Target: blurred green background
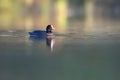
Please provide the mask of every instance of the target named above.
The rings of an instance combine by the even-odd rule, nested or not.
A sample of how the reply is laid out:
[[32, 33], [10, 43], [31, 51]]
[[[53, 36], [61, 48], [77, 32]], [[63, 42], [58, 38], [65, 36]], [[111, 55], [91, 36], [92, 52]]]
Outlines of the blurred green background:
[[118, 0], [0, 0], [0, 30], [27, 30], [40, 29], [44, 29], [46, 25], [51, 24], [60, 28], [59, 30], [65, 31], [64, 30], [65, 26], [68, 26], [72, 24], [79, 24], [83, 23], [85, 25], [89, 26], [94, 24], [94, 21], [101, 22], [104, 20], [111, 21], [118, 21], [119, 23], [120, 15], [120, 1]]

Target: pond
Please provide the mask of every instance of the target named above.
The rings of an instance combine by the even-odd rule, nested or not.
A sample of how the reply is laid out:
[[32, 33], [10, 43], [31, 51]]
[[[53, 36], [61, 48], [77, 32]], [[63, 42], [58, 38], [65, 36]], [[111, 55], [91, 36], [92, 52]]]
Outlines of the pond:
[[18, 33], [14, 35], [12, 31], [1, 33], [0, 38], [0, 80], [119, 80], [120, 78], [120, 62], [119, 64], [120, 56], [120, 30], [118, 25], [118, 29], [114, 30], [109, 28], [111, 31], [106, 31], [109, 29], [102, 28], [103, 30], [99, 29], [99, 31], [85, 32], [77, 28], [80, 26], [76, 26], [73, 28], [74, 27], [69, 27], [68, 32], [63, 34], [57, 34], [56, 36], [45, 39], [40, 39], [30, 38], [27, 31], [22, 31], [22, 34], [17, 32]]

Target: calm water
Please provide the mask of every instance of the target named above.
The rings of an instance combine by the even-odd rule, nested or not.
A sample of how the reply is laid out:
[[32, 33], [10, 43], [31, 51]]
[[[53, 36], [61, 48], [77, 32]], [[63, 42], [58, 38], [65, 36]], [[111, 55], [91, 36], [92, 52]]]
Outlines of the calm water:
[[74, 28], [74, 29], [70, 28], [71, 32], [67, 32], [66, 34], [58, 34], [54, 37], [49, 37], [46, 39], [40, 39], [30, 38], [27, 33], [26, 31], [22, 34], [18, 32], [14, 34], [15, 33], [10, 31], [8, 32], [1, 32], [0, 39], [0, 80], [119, 80], [120, 78], [120, 32], [120, 28], [108, 31], [103, 29], [103, 30], [99, 29], [99, 31], [86, 32], [80, 31], [76, 31], [81, 29]]

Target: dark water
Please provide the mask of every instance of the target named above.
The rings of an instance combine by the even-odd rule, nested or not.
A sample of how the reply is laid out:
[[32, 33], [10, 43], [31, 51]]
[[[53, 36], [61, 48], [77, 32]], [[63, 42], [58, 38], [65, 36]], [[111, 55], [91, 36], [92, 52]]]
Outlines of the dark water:
[[1, 33], [0, 40], [0, 80], [119, 80], [120, 78], [120, 34], [119, 30], [115, 32], [111, 31], [112, 32], [97, 32], [87, 33], [83, 34], [73, 30], [72, 32], [69, 32], [63, 35], [63, 34], [58, 35], [53, 37], [49, 37], [46, 39], [39, 39], [31, 38], [27, 35], [27, 31], [21, 35], [19, 34], [21, 33], [15, 34], [10, 32], [6, 33]]

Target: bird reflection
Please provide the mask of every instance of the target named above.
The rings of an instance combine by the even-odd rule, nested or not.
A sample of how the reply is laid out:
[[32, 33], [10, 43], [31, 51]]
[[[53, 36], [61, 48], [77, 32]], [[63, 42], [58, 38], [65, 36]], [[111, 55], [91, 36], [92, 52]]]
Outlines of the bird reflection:
[[46, 39], [46, 45], [51, 49], [49, 50], [53, 51], [53, 49], [55, 42], [54, 36], [47, 36]]
[[52, 53], [55, 42], [55, 36], [51, 35], [53, 36], [47, 36], [43, 38], [44, 37], [31, 36], [30, 35], [29, 39], [35, 42], [36, 41], [46, 42], [46, 45], [50, 50]]

